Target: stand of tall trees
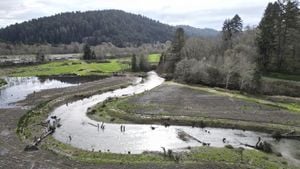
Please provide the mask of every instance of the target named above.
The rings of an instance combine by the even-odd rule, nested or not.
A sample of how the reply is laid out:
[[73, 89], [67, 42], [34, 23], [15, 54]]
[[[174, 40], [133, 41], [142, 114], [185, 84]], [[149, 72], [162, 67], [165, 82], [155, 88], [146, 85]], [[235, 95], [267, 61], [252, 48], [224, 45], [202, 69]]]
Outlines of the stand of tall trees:
[[236, 14], [232, 19], [228, 19], [224, 23], [222, 31], [222, 37], [218, 38], [205, 39], [203, 38], [194, 38], [184, 39], [184, 32], [178, 29], [174, 40], [171, 47], [161, 58], [159, 68], [164, 68], [162, 72], [164, 73], [171, 74], [176, 80], [192, 83], [198, 83], [213, 86], [218, 86], [226, 88], [235, 89], [251, 92], [256, 92], [260, 82], [260, 75], [257, 67], [256, 60], [258, 54], [255, 40], [256, 30], [254, 29], [243, 31], [243, 26], [242, 19]]
[[261, 56], [259, 60], [261, 67], [261, 69], [267, 72], [271, 71], [292, 73], [300, 73], [300, 13], [298, 1], [294, 0], [279, 0], [273, 3], [269, 3], [266, 9], [263, 17], [258, 27], [259, 31], [257, 39], [259, 50]]
[[176, 64], [180, 61], [181, 57], [180, 53], [182, 49], [184, 46], [186, 38], [184, 32], [185, 31], [181, 28], [177, 28], [176, 33], [175, 31], [175, 36], [173, 40], [170, 48], [164, 53], [162, 55], [160, 59], [160, 63], [158, 67], [159, 72], [163, 73], [172, 74], [174, 73], [175, 68]]
[[148, 55], [142, 54], [138, 56], [134, 54], [133, 56], [132, 54], [131, 63], [131, 68], [133, 72], [137, 72], [141, 71], [146, 72], [150, 70], [150, 66], [147, 58]]
[[179, 31], [178, 29], [171, 48], [162, 56], [159, 68], [163, 68], [163, 73], [171, 74], [175, 79], [190, 83], [198, 83], [213, 86], [218, 86], [231, 89], [236, 89], [249, 92], [262, 92], [261, 73], [276, 72], [300, 74], [300, 14], [298, 0], [279, 0], [273, 3], [269, 3], [265, 11], [265, 13], [258, 27], [252, 29], [249, 27], [243, 29], [243, 22], [240, 16], [236, 15], [231, 19], [225, 20], [222, 29], [222, 36], [218, 38], [202, 39], [204, 38], [190, 38], [186, 40], [183, 35], [178, 36]]
[[243, 22], [239, 15], [236, 14], [232, 19], [226, 19], [223, 24], [222, 32], [222, 36], [223, 40], [224, 50], [228, 49], [233, 47], [232, 41], [234, 37], [235, 37], [240, 33], [242, 32], [243, 28]]
[[90, 46], [87, 44], [85, 44], [83, 50], [84, 54], [83, 52], [83, 59], [86, 60], [92, 60], [96, 59], [96, 55], [94, 51], [92, 51]]

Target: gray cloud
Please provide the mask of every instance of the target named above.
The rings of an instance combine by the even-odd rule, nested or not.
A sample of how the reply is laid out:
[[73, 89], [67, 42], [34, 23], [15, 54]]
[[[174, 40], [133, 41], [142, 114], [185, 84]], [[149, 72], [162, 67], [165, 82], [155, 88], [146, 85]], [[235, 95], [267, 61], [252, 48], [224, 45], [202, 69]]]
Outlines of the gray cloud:
[[232, 18], [235, 14], [239, 14], [242, 18], [244, 20], [244, 24], [254, 26], [252, 25], [257, 25], [261, 18], [265, 7], [259, 6], [253, 6], [251, 7], [247, 7], [235, 8], [219, 10], [218, 9], [204, 10], [191, 11], [183, 13], [178, 14], [174, 13], [155, 13], [151, 11], [149, 12], [144, 12], [145, 15], [160, 20], [160, 21], [174, 25], [183, 24], [188, 24], [197, 27], [208, 27], [218, 29], [220, 29], [222, 25], [224, 20], [228, 18]]

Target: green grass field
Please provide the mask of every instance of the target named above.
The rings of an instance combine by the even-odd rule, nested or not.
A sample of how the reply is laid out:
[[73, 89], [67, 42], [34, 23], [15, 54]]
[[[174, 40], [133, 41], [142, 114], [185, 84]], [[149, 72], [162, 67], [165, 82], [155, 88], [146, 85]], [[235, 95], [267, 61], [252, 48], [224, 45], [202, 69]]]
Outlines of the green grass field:
[[263, 76], [266, 76], [264, 77], [279, 79], [285, 80], [296, 81], [300, 81], [300, 75], [282, 74], [284, 73], [269, 73]]
[[148, 62], [152, 64], [159, 63], [161, 55], [162, 54], [150, 54], [148, 57]]
[[13, 70], [7, 74], [5, 75], [14, 76], [43, 76], [54, 75], [73, 74], [81, 76], [90, 75], [104, 75], [125, 70], [130, 68], [129, 64], [122, 63], [120, 62], [116, 59], [112, 59], [111, 61], [110, 59], [108, 63], [103, 63], [91, 62], [91, 63], [79, 60], [71, 60], [63, 61], [51, 62], [44, 64], [31, 66], [19, 67]]
[[4, 79], [0, 79], [0, 87], [1, 87], [7, 84], [7, 83]]
[[[130, 67], [131, 57], [125, 57], [118, 59], [111, 59], [104, 63], [91, 61], [92, 62], [88, 62], [80, 60], [71, 60], [59, 61], [49, 62], [44, 64], [28, 66], [18, 66], [9, 68], [1, 69], [0, 72], [0, 76], [15, 76], [19, 77], [32, 76], [40, 76], [63, 75], [70, 74], [82, 76], [93, 75], [108, 75], [112, 73], [126, 70], [130, 70], [131, 66]], [[158, 64], [160, 59], [161, 54], [151, 54], [147, 57], [150, 64]]]

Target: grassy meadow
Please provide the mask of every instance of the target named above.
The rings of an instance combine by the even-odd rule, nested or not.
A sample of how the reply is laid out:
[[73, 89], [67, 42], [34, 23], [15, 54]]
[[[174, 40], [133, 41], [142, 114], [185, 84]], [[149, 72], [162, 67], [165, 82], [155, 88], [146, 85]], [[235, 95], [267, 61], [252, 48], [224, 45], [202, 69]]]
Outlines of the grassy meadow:
[[300, 75], [285, 74], [281, 73], [269, 73], [263, 76], [265, 76], [265, 77], [277, 79], [288, 80], [292, 81], [296, 81], [300, 82]]
[[[34, 76], [41, 76], [64, 75], [69, 75], [69, 74], [81, 76], [96, 75], [108, 75], [115, 72], [125, 71], [131, 69], [131, 57], [124, 57], [126, 58], [114, 59], [110, 59], [104, 62], [92, 61], [74, 60], [54, 61], [42, 64], [36, 65], [22, 66], [18, 66], [10, 68], [0, 69], [0, 76], [15, 76], [19, 77]], [[148, 62], [151, 64], [158, 64], [160, 58], [160, 54], [150, 54], [148, 57]]]
[[161, 54], [150, 54], [148, 57], [148, 62], [152, 64], [158, 64], [160, 60]]

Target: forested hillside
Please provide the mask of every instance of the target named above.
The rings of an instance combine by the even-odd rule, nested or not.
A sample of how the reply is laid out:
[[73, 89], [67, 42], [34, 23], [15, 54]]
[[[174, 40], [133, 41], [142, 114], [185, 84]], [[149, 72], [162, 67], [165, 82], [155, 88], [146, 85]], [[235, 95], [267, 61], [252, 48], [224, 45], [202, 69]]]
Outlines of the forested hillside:
[[[16, 43], [33, 44], [49, 43], [52, 44], [68, 44], [72, 42], [84, 43], [88, 43], [91, 45], [101, 44], [103, 42], [109, 42], [119, 47], [138, 45], [145, 43], [165, 42], [168, 40], [172, 40], [172, 36], [175, 31], [175, 27], [165, 24], [159, 22], [140, 15], [137, 15], [118, 10], [104, 10], [102, 11], [74, 12], [64, 13], [53, 16], [36, 19], [26, 22], [9, 26], [0, 30], [0, 41]], [[211, 29], [202, 29], [184, 26], [186, 33], [191, 36], [209, 37], [214, 36], [219, 32]]]
[[202, 29], [200, 28], [196, 28], [191, 26], [185, 25], [179, 25], [175, 27], [179, 28], [179, 27], [183, 28], [186, 34], [191, 37], [203, 37], [207, 38], [206, 37], [210, 38], [211, 37], [215, 37], [219, 35], [221, 33], [218, 31], [213, 29], [207, 28]]
[[140, 15], [131, 14], [118, 10], [104, 10], [102, 11], [76, 12], [64, 13], [49, 17], [45, 17], [18, 24], [13, 25], [0, 30], [0, 40], [11, 42], [20, 42], [28, 44], [33, 43], [45, 43], [58, 44], [62, 43], [67, 44], [73, 42], [87, 42], [92, 45], [99, 44], [103, 42], [110, 42], [119, 47], [126, 46], [128, 43], [138, 45], [143, 43], [164, 42], [171, 39], [173, 34], [174, 28], [168, 25], [153, 20]]

